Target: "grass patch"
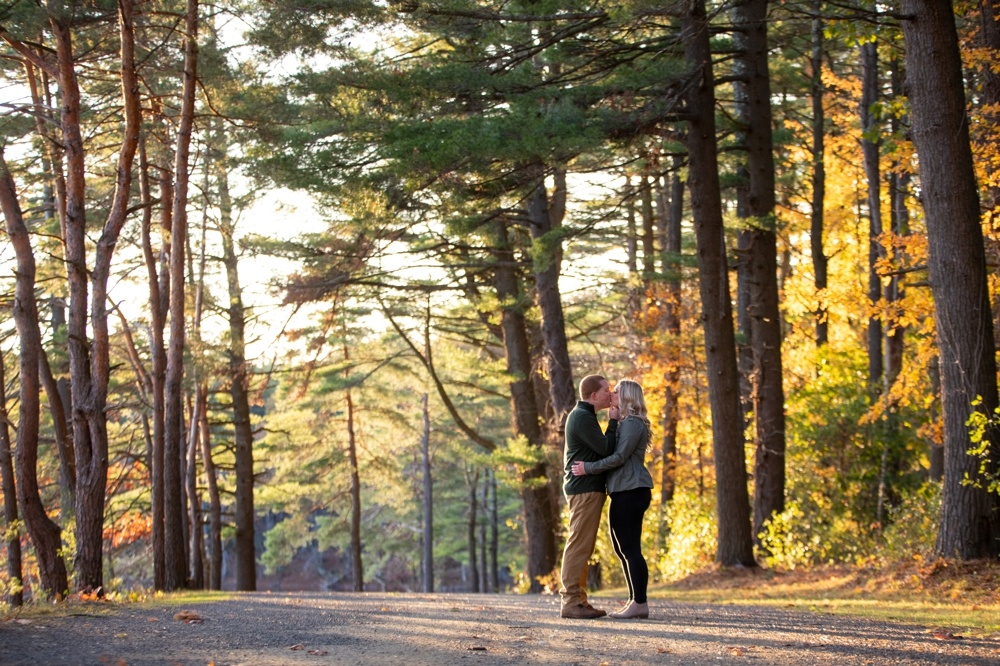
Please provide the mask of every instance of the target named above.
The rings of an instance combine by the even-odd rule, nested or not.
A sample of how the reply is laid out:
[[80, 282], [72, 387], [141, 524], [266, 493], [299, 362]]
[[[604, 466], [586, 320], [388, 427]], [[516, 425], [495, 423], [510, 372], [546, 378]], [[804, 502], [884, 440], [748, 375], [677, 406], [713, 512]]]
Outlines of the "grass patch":
[[653, 587], [648, 596], [682, 602], [733, 605], [757, 605], [921, 625], [931, 630], [945, 629], [958, 633], [977, 635], [1000, 634], [1000, 562], [990, 561], [960, 562], [941, 560], [926, 562], [917, 558], [911, 562], [877, 565], [872, 562], [860, 567], [832, 566], [789, 571], [714, 568], [693, 574], [678, 581]]
[[235, 597], [238, 593], [227, 591], [189, 590], [183, 590], [167, 593], [159, 592], [152, 595], [143, 603], [150, 607], [171, 607], [175, 606], [216, 602], [229, 600]]
[[20, 607], [14, 608], [0, 603], [0, 623], [19, 619], [30, 620], [80, 615], [95, 616], [113, 615], [119, 608], [126, 605], [150, 608], [169, 608], [187, 605], [223, 601], [233, 598], [237, 593], [225, 591], [183, 590], [167, 593], [162, 592], [132, 593], [125, 597], [114, 595], [110, 598], [98, 599], [89, 595], [82, 598], [75, 594], [60, 602], [29, 602]]

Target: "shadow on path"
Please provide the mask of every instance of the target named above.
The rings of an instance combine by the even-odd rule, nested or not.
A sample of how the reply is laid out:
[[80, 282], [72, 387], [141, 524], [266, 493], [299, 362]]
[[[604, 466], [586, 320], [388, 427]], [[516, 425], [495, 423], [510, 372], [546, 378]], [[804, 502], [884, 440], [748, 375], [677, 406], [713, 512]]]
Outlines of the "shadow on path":
[[[770, 664], [779, 665], [838, 664], [993, 666], [1000, 664], [1000, 638], [939, 641], [921, 627], [755, 607], [691, 605], [652, 600], [649, 621], [559, 619], [557, 598], [548, 596], [346, 593], [253, 593], [215, 602], [166, 607], [123, 605], [107, 616], [81, 615], [0, 624], [0, 665], [14, 666], [110, 664], [115, 666], [176, 665], [190, 666], [331, 664], [385, 666], [400, 664], [527, 664], [580, 665], [682, 664], [689, 665]], [[173, 618], [180, 609], [193, 611], [205, 620], [191, 625]]]

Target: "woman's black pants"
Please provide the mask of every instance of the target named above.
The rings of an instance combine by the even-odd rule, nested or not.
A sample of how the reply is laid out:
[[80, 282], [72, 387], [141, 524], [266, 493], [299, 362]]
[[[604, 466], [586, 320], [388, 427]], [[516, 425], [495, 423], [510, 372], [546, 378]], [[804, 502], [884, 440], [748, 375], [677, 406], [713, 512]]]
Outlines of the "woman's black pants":
[[622, 564], [629, 591], [630, 599], [638, 603], [647, 603], [648, 568], [641, 551], [641, 535], [644, 514], [651, 502], [651, 488], [638, 488], [629, 490], [611, 493], [611, 500], [609, 515], [611, 538], [614, 549]]

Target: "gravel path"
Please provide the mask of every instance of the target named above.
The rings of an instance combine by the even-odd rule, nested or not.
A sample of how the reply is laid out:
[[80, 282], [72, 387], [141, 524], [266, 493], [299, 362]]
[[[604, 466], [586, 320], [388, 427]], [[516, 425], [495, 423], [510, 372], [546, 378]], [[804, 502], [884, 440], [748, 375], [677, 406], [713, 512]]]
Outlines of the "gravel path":
[[[174, 607], [118, 606], [111, 615], [82, 615], [15, 620], [0, 624], [0, 664], [5, 666], [76, 665], [150, 666], [309, 665], [535, 664], [584, 665], [682, 664], [687, 665], [773, 664], [783, 666], [820, 664], [855, 665], [1000, 665], [1000, 637], [939, 640], [927, 628], [765, 608], [679, 604], [653, 599], [649, 621], [565, 620], [558, 618], [558, 600], [553, 596], [305, 593], [285, 594], [237, 594], [233, 599]], [[194, 612], [204, 621], [189, 623], [174, 617], [181, 610]], [[597, 600], [599, 606], [615, 606], [611, 600]]]

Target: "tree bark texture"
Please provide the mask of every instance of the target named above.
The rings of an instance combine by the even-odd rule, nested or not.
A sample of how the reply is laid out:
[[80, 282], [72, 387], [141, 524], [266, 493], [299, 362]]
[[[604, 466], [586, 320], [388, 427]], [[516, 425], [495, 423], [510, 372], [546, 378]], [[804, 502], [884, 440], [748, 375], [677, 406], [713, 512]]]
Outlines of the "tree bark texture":
[[479, 563], [478, 570], [479, 574], [478, 579], [480, 593], [487, 593], [491, 591], [488, 570], [488, 545], [486, 512], [488, 499], [488, 485], [484, 482], [482, 485], [482, 493], [480, 505], [482, 513], [480, 520], [478, 522], [478, 559]]
[[[189, 586], [194, 589], [203, 589], [205, 585], [206, 557], [201, 506], [202, 502], [198, 488], [197, 459], [200, 446], [199, 428], [202, 418], [200, 410], [208, 407], [200, 399], [200, 387], [204, 382], [204, 362], [202, 351], [202, 322], [204, 306], [208, 215], [207, 211], [208, 201], [204, 198], [198, 269], [196, 274], [193, 265], [189, 265], [189, 272], [195, 294], [194, 313], [191, 329], [194, 361], [191, 376], [195, 388], [194, 395], [188, 395], [189, 411], [188, 430], [186, 448], [186, 467], [185, 478], [188, 503], [188, 574]], [[206, 160], [204, 191], [209, 192], [209, 166]], [[189, 243], [188, 254], [189, 258], [193, 256]]]
[[421, 397], [423, 424], [423, 431], [421, 439], [422, 476], [423, 488], [422, 506], [423, 510], [422, 544], [423, 548], [422, 566], [423, 580], [422, 592], [431, 594], [434, 590], [434, 557], [433, 504], [433, 484], [430, 449], [430, 422], [428, 401], [430, 397], [425, 393]]
[[479, 470], [477, 466], [473, 471], [466, 470], [466, 478], [468, 490], [468, 504], [466, 525], [467, 531], [467, 550], [469, 561], [471, 592], [476, 593], [481, 592], [478, 556], [477, 531], [477, 521], [479, 514], [478, 492]]
[[[539, 423], [539, 412], [531, 382], [532, 363], [523, 310], [524, 299], [508, 234], [507, 221], [499, 220], [496, 224], [496, 257], [494, 277], [498, 299], [502, 308], [501, 323], [507, 368], [510, 379], [512, 426], [515, 436], [523, 437], [530, 447], [540, 449], [542, 445], [542, 435]], [[556, 557], [555, 529], [557, 524], [557, 513], [546, 483], [546, 466], [544, 459], [521, 470], [521, 479], [527, 541], [527, 565], [532, 591], [541, 591], [540, 577], [548, 575], [555, 567]]]
[[[988, 184], [985, 188], [984, 205], [988, 227], [995, 232], [1000, 228], [1000, 188], [997, 184], [998, 166], [995, 152], [1000, 150], [1000, 141], [997, 137], [996, 125], [1000, 118], [1000, 72], [986, 63], [982, 68], [982, 103], [989, 111], [980, 110], [985, 117], [986, 149], [994, 155], [993, 160], [986, 160]], [[1000, 56], [1000, 4], [995, 0], [979, 0], [980, 27], [979, 32], [979, 42], [981, 47], [988, 49], [992, 58], [985, 61], [987, 63], [995, 62]]]
[[[631, 179], [631, 174], [626, 174], [626, 180], [623, 199], [626, 210], [626, 249], [627, 253], [626, 266], [630, 278], [638, 272], [638, 237], [636, 217], [635, 192]], [[630, 313], [636, 306], [636, 298], [630, 287]]]
[[[667, 518], [666, 511], [673, 498], [676, 480], [677, 436], [679, 420], [678, 400], [680, 395], [680, 365], [682, 356], [680, 347], [682, 292], [682, 238], [681, 229], [684, 187], [679, 171], [675, 168], [670, 177], [671, 193], [670, 206], [665, 208], [668, 214], [665, 233], [663, 270], [666, 280], [666, 303], [663, 327], [669, 340], [667, 366], [664, 376], [665, 391], [660, 489], [661, 521], [664, 525]], [[667, 534], [664, 527], [661, 531], [664, 540]]]
[[203, 463], [209, 500], [209, 534], [207, 547], [208, 563], [208, 576], [207, 581], [208, 589], [221, 590], [222, 566], [222, 553], [221, 532], [222, 528], [221, 501], [218, 485], [216, 468], [213, 459], [211, 445], [211, 435], [207, 413], [208, 401], [208, 386], [203, 382], [199, 387], [197, 398], [199, 405], [199, 436]]
[[644, 285], [648, 287], [655, 270], [656, 253], [655, 248], [655, 221], [652, 188], [649, 175], [649, 167], [647, 166], [642, 175], [640, 183], [641, 216], [642, 220], [642, 268]]
[[17, 264], [13, 313], [20, 344], [20, 377], [18, 426], [16, 436], [16, 496], [37, 556], [42, 588], [53, 599], [60, 598], [68, 591], [67, 569], [60, 553], [62, 547], [60, 527], [48, 517], [40, 496], [37, 474], [40, 403], [39, 362], [41, 350], [41, 342], [35, 288], [36, 265], [27, 228], [24, 222], [14, 182], [0, 147], [0, 203], [6, 223], [7, 233], [15, 252]]
[[223, 250], [223, 260], [226, 270], [229, 301], [228, 316], [230, 329], [229, 368], [230, 392], [232, 403], [236, 453], [236, 492], [235, 501], [237, 590], [248, 591], [256, 590], [256, 567], [254, 513], [254, 471], [253, 434], [250, 416], [247, 363], [245, 352], [245, 336], [246, 316], [235, 248], [234, 227], [228, 181], [223, 169], [219, 177], [221, 220], [220, 228]]
[[149, 315], [151, 371], [149, 379], [150, 387], [152, 422], [148, 467], [150, 471], [153, 565], [154, 573], [154, 590], [165, 590], [164, 531], [164, 493], [163, 476], [164, 454], [164, 394], [166, 359], [164, 333], [169, 285], [168, 276], [159, 274], [166, 258], [172, 219], [172, 187], [163, 187], [170, 179], [160, 176], [162, 248], [158, 258], [154, 253], [152, 245], [152, 201], [150, 169], [154, 168], [148, 160], [144, 133], [140, 136], [139, 153], [140, 167], [139, 172], [140, 194], [142, 203], [141, 242], [147, 273], [147, 282], [149, 293]]
[[[826, 179], [825, 168], [825, 127], [823, 71], [823, 23], [821, 19], [813, 18], [811, 26], [811, 53], [810, 58], [811, 78], [812, 130], [812, 201], [810, 221], [810, 243], [817, 303], [815, 314], [815, 338], [817, 346], [821, 347], [827, 344], [829, 333], [826, 291], [828, 284], [828, 260], [824, 250], [824, 210]], [[814, 8], [819, 9], [818, 1]]]
[[[361, 523], [361, 515], [362, 509], [361, 500], [360, 477], [358, 465], [357, 446], [354, 420], [356, 415], [351, 391], [347, 389], [345, 397], [347, 414], [348, 458], [351, 469], [350, 474], [350, 492], [351, 504], [350, 529], [351, 559], [354, 591], [361, 592], [364, 588], [364, 572], [362, 554]], [[347, 357], [347, 348], [345, 343], [345, 357]]]
[[[890, 212], [890, 229], [897, 238], [909, 235], [909, 216], [908, 201], [910, 194], [910, 173], [898, 165], [890, 175], [889, 182]], [[905, 327], [894, 320], [892, 329], [886, 331], [885, 368], [885, 392], [889, 391], [902, 370], [905, 338]], [[903, 297], [904, 285], [902, 276], [894, 274], [889, 277], [884, 289], [884, 296], [890, 309], [895, 309]], [[904, 97], [903, 76], [898, 58], [894, 57], [890, 65], [892, 93], [894, 97]], [[893, 114], [891, 121], [892, 133], [896, 134], [902, 130], [900, 118]]]
[[188, 501], [188, 559], [189, 567], [188, 576], [189, 586], [193, 589], [205, 589], [205, 549], [200, 496], [197, 483], [197, 460], [199, 448], [198, 430], [200, 418], [197, 391], [195, 396], [188, 398], [190, 416], [189, 420], [185, 462], [186, 466], [185, 478]]
[[777, 266], [777, 248], [775, 208], [775, 167], [773, 149], [770, 81], [768, 69], [767, 0], [743, 0], [733, 10], [738, 57], [737, 66], [745, 78], [743, 101], [739, 115], [745, 119], [748, 175], [747, 203], [749, 246], [741, 260], [746, 263], [749, 287], [750, 344], [753, 358], [752, 395], [755, 424], [754, 505], [753, 536], [757, 542], [766, 522], [775, 514], [784, 511], [785, 460], [785, 421], [781, 343], [782, 339]]
[[186, 8], [184, 43], [184, 72], [180, 119], [177, 135], [174, 175], [173, 217], [171, 230], [169, 307], [170, 331], [164, 391], [164, 535], [165, 589], [174, 590], [186, 585], [187, 565], [185, 557], [183, 466], [183, 411], [182, 388], [186, 321], [185, 316], [185, 259], [190, 149], [196, 91], [198, 48], [198, 0], [188, 0]]
[[[874, 115], [874, 106], [879, 101], [878, 58], [876, 43], [869, 41], [860, 46], [862, 77], [862, 92], [860, 104], [860, 112], [863, 135], [861, 141], [865, 174], [867, 179], [867, 201], [869, 216], [869, 271], [868, 298], [870, 306], [875, 307], [881, 299], [882, 293], [881, 279], [876, 270], [876, 263], [882, 255], [881, 235], [882, 231], [881, 198], [881, 173], [879, 165], [880, 142], [877, 138], [878, 129]], [[871, 393], [874, 397], [880, 393], [884, 372], [882, 320], [878, 315], [871, 315], [868, 320], [868, 379]]]
[[55, 377], [49, 362], [44, 346], [40, 352], [40, 380], [46, 395], [53, 427], [60, 463], [60, 485], [65, 488], [63, 500], [63, 505], [66, 509], [67, 518], [75, 504], [76, 490], [76, 465], [71, 431], [66, 416], [66, 412], [58, 382]]
[[499, 512], [497, 494], [497, 484], [496, 477], [492, 470], [488, 470], [488, 480], [491, 500], [489, 508], [490, 522], [490, 550], [489, 554], [490, 574], [490, 584], [493, 592], [500, 592], [498, 550], [499, 552]]
[[[992, 417], [998, 403], [996, 365], [992, 343], [993, 335], [976, 177], [974, 173], [963, 85], [962, 70], [952, 4], [947, 0], [904, 0], [901, 11], [912, 18], [902, 21], [913, 140], [918, 154], [929, 249], [929, 276], [936, 309], [935, 317], [940, 355], [944, 428], [944, 477], [941, 518], [935, 550], [941, 556], [962, 558], [995, 557], [1000, 553], [997, 496], [987, 490], [978, 459], [966, 453], [972, 447], [966, 422], [973, 408]], [[994, 429], [986, 432], [992, 446], [985, 471], [995, 474], [998, 440]], [[982, 486], [964, 484], [965, 476]], [[976, 408], [971, 403], [978, 396], [982, 401]]]
[[[81, 99], [75, 68], [70, 28], [66, 18], [53, 16], [50, 21], [56, 43], [57, 64], [62, 103], [61, 124], [67, 160], [66, 254], [70, 287], [69, 346], [77, 484], [76, 509], [76, 588], [82, 591], [103, 591], [103, 524], [108, 462], [108, 442], [106, 408], [110, 368], [107, 292], [113, 253], [126, 219], [132, 179], [132, 167], [137, 148], [141, 121], [134, 53], [133, 4], [128, 0], [118, 2], [118, 16], [121, 50], [121, 83], [125, 125], [117, 163], [115, 187], [109, 212], [96, 246], [96, 253], [88, 290], [85, 165], [80, 122]], [[88, 344], [88, 303], [93, 340]]]
[[537, 299], [541, 314], [541, 324], [544, 347], [545, 366], [556, 427], [551, 428], [552, 433], [562, 433], [563, 421], [576, 404], [572, 369], [566, 335], [564, 314], [558, 281], [562, 265], [562, 222], [565, 212], [565, 203], [567, 195], [566, 176], [564, 169], [555, 172], [555, 188], [550, 197], [543, 179], [539, 182], [529, 197], [528, 206], [531, 236], [535, 251], [534, 273]]
[[[4, 499], [4, 517], [6, 529], [7, 568], [8, 582], [20, 585], [23, 581], [20, 529], [12, 529], [19, 521], [17, 493], [9, 427], [10, 421], [7, 408], [6, 379], [5, 364], [2, 354], [0, 354], [0, 478]], [[15, 608], [23, 605], [23, 590], [11, 588], [6, 598], [7, 603]]]
[[686, 100], [691, 119], [687, 139], [689, 155], [689, 180], [697, 247], [700, 293], [702, 302], [716, 473], [716, 504], [718, 528], [717, 562], [725, 566], [754, 566], [747, 480], [733, 323], [724, 240], [714, 115], [715, 111], [714, 81], [709, 40], [709, 29], [703, 0], [692, 0], [682, 18], [682, 31], [686, 60], [694, 79], [687, 89]]

